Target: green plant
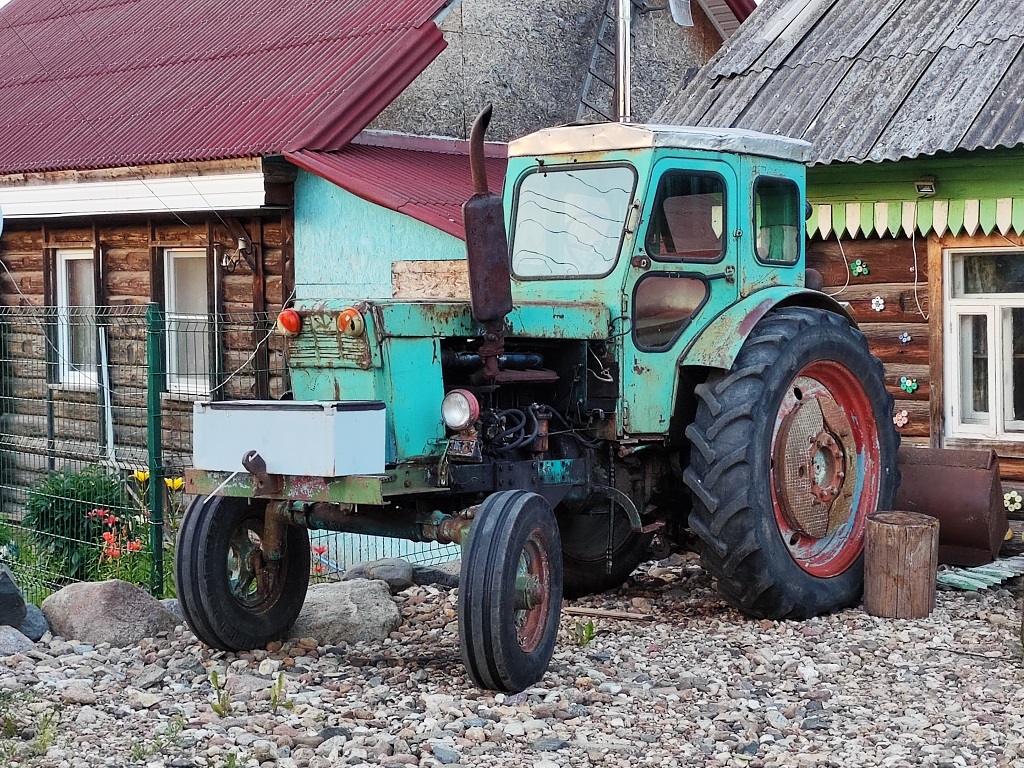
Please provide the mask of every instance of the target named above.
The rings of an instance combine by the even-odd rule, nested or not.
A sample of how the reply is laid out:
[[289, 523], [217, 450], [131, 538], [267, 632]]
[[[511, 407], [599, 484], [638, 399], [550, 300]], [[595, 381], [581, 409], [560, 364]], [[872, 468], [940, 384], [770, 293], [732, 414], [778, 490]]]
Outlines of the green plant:
[[211, 670], [210, 675], [210, 680], [214, 693], [214, 698], [211, 707], [214, 713], [221, 717], [225, 717], [231, 712], [231, 705], [230, 694], [225, 690], [220, 681], [216, 670]]
[[137, 741], [133, 743], [130, 752], [130, 756], [133, 762], [142, 762], [159, 753], [165, 753], [180, 744], [180, 737], [185, 725], [185, 719], [180, 715], [176, 715], [169, 720], [165, 729], [162, 733], [157, 733], [148, 741]]
[[56, 738], [60, 714], [60, 707], [42, 713], [36, 725], [36, 735], [29, 744], [29, 754], [33, 756], [44, 756]]
[[593, 640], [595, 633], [595, 626], [593, 620], [591, 619], [584, 623], [576, 620], [573, 629], [573, 636], [576, 643], [581, 647], [586, 645]]
[[270, 700], [271, 712], [276, 714], [279, 706], [290, 710], [294, 707], [294, 703], [287, 698], [288, 694], [283, 673], [279, 673], [277, 678], [270, 688]]
[[123, 510], [127, 501], [124, 485], [120, 477], [94, 465], [75, 472], [62, 471], [53, 473], [28, 493], [24, 523], [41, 550], [53, 556], [62, 573], [72, 580], [85, 580], [95, 573], [93, 553], [103, 531], [103, 522], [87, 513], [96, 510]]

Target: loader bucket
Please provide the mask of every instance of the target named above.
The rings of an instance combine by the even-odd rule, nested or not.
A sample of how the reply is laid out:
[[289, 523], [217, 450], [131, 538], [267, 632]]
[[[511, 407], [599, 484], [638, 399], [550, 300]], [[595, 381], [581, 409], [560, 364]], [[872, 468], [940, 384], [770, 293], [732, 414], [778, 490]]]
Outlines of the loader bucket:
[[905, 446], [899, 449], [897, 460], [902, 476], [895, 503], [895, 509], [922, 513], [940, 519], [938, 563], [970, 567], [990, 563], [997, 557], [1008, 527], [1001, 491], [998, 458], [993, 450], [960, 450], [920, 448]]

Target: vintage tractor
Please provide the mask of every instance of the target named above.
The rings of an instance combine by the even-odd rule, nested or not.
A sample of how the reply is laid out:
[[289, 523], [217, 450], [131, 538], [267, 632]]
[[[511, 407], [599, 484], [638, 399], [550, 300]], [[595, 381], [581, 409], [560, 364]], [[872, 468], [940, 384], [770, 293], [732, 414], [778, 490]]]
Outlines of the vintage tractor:
[[195, 405], [195, 469], [187, 475], [188, 492], [198, 495], [181, 524], [176, 566], [177, 591], [188, 623], [202, 642], [224, 649], [253, 649], [285, 634], [300, 612], [310, 575], [309, 528], [462, 544], [458, 613], [463, 662], [472, 680], [484, 688], [518, 691], [540, 679], [554, 650], [562, 598], [619, 586], [657, 541], [662, 551], [697, 534], [703, 563], [729, 602], [754, 617], [801, 618], [850, 606], [861, 597], [866, 516], [891, 504], [898, 481], [892, 407], [880, 364], [842, 306], [804, 283], [804, 142], [745, 131], [608, 123], [546, 129], [512, 142], [503, 199], [486, 193], [482, 157], [484, 114], [474, 128], [472, 161], [477, 194], [465, 205], [470, 301], [398, 300], [300, 302], [280, 314], [279, 329], [286, 334], [293, 401], [200, 402]]

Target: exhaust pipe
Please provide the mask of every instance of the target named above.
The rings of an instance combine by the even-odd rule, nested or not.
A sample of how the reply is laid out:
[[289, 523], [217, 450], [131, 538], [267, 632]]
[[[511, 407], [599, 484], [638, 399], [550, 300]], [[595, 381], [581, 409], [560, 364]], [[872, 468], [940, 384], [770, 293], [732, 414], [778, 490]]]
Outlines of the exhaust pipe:
[[470, 138], [470, 158], [474, 195], [462, 206], [466, 233], [467, 260], [472, 316], [485, 327], [485, 339], [480, 349], [480, 355], [484, 365], [483, 376], [492, 382], [498, 375], [498, 357], [504, 352], [504, 319], [512, 309], [511, 280], [508, 240], [504, 224], [502, 200], [500, 196], [490, 192], [487, 183], [484, 149], [484, 136], [492, 114], [492, 108], [489, 103], [475, 119]]

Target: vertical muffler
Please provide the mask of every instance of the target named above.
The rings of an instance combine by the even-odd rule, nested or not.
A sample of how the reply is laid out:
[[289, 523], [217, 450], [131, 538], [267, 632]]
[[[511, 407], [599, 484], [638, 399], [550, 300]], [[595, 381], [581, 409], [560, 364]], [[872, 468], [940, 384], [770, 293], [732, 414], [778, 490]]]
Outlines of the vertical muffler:
[[484, 146], [484, 136], [492, 114], [492, 107], [488, 104], [475, 119], [470, 138], [470, 157], [474, 194], [462, 207], [466, 232], [467, 262], [472, 313], [475, 320], [483, 324], [485, 329], [485, 339], [480, 349], [484, 378], [493, 381], [498, 375], [498, 357], [504, 351], [504, 319], [512, 309], [511, 279], [508, 242], [501, 196], [489, 191], [486, 173]]

